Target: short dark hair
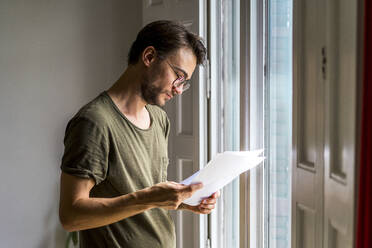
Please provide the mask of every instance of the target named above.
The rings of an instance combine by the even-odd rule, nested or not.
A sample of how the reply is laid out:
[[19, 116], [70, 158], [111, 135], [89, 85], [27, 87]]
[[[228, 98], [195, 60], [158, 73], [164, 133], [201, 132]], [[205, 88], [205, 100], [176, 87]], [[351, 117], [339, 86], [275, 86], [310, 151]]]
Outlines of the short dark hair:
[[156, 49], [158, 58], [159, 57], [161, 61], [173, 52], [183, 47], [187, 47], [191, 49], [196, 57], [198, 65], [203, 64], [206, 56], [206, 50], [201, 37], [189, 31], [181, 24], [175, 21], [163, 20], [159, 20], [146, 25], [138, 34], [130, 49], [128, 56], [128, 64], [136, 64], [141, 54], [147, 46], [152, 46]]

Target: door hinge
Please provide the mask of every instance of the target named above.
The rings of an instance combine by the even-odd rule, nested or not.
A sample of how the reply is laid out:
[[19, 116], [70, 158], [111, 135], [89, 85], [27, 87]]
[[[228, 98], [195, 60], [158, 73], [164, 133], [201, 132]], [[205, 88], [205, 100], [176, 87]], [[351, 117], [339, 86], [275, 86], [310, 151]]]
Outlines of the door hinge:
[[322, 58], [322, 76], [323, 80], [326, 80], [327, 64], [327, 59], [326, 48], [324, 45], [321, 50]]
[[210, 69], [211, 71], [210, 62], [207, 58], [206, 63], [206, 69], [205, 67], [206, 74], [205, 72], [206, 76], [206, 98], [209, 99], [210, 99], [211, 95], [211, 74]]

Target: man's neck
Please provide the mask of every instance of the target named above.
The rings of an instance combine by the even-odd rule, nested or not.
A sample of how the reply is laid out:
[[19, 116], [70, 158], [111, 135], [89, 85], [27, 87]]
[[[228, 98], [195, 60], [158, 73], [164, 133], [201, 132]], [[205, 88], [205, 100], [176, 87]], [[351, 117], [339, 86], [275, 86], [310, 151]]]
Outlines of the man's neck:
[[129, 66], [122, 75], [117, 81], [107, 92], [111, 98], [117, 106], [121, 112], [127, 116], [133, 117], [137, 119], [140, 119], [144, 112], [146, 103], [143, 99], [140, 92], [141, 78], [137, 75], [142, 75], [138, 68], [134, 66]]

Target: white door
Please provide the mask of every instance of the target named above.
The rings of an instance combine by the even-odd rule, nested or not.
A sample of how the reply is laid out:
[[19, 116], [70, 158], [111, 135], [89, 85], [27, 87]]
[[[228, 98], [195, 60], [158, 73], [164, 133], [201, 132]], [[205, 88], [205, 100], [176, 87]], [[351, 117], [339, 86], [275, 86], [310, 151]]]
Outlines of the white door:
[[323, 222], [323, 184], [324, 172], [323, 151], [324, 137], [324, 119], [324, 86], [321, 63], [322, 59], [322, 49], [324, 33], [322, 22], [323, 15], [322, 0], [307, 1], [303, 0], [294, 1], [293, 32], [294, 56], [293, 63], [294, 67], [293, 90], [293, 148], [292, 153], [293, 157], [292, 174], [292, 248], [322, 248]]
[[356, 186], [355, 174], [357, 165], [356, 157], [357, 133], [357, 79], [357, 32], [358, 28], [357, 21], [357, 1], [343, 0], [327, 0], [326, 11], [326, 57], [327, 61], [325, 83], [325, 127], [324, 164], [325, 168], [324, 181], [324, 248], [349, 248], [354, 247], [355, 190]]
[[[165, 108], [171, 123], [171, 131], [169, 139], [169, 153], [170, 163], [168, 169], [168, 180], [178, 182], [192, 174], [206, 164], [205, 149], [206, 151], [206, 105], [204, 71], [202, 67], [196, 69], [193, 75], [190, 89], [180, 96], [175, 98], [166, 104]], [[203, 1], [191, 0], [143, 0], [143, 26], [153, 21], [163, 19], [180, 21], [189, 30], [205, 38], [204, 19], [204, 8]], [[196, 215], [187, 211], [172, 211], [172, 216], [175, 220], [177, 236], [177, 247], [182, 248], [203, 247], [206, 237], [204, 233], [206, 220], [204, 216]]]
[[336, 248], [353, 247], [354, 240], [355, 178], [357, 137], [356, 139], [357, 111], [357, 1], [317, 0], [312, 1], [298, 0], [294, 2], [294, 67], [293, 138], [292, 243], [292, 248]]

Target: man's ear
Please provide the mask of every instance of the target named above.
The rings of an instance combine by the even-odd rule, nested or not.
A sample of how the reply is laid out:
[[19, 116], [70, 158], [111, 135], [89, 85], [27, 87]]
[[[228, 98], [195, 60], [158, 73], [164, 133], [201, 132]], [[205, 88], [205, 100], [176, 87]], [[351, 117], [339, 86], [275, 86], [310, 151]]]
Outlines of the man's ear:
[[145, 48], [142, 54], [142, 60], [145, 66], [149, 66], [153, 63], [154, 63], [156, 56], [156, 51], [154, 47], [153, 46], [149, 46]]

